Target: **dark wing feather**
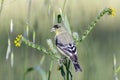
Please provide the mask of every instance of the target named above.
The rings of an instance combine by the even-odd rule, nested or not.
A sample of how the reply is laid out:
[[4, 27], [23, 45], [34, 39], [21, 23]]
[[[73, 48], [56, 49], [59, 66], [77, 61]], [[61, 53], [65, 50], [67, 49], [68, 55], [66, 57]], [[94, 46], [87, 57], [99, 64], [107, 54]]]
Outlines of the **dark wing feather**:
[[56, 46], [60, 49], [68, 56], [69, 56], [69, 57], [77, 54], [76, 47], [74, 43], [64, 44], [62, 44], [56, 37]]

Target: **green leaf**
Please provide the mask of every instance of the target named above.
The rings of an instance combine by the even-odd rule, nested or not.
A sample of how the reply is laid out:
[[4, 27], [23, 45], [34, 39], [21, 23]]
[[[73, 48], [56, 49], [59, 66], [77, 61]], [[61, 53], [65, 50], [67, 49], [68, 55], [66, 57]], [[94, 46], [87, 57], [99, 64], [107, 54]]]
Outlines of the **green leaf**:
[[40, 61], [40, 65], [42, 65], [43, 64], [45, 59], [45, 55], [43, 55]]
[[64, 19], [64, 21], [63, 22], [69, 34], [72, 34], [70, 27], [70, 26], [67, 16], [65, 14]]
[[50, 67], [48, 75], [48, 80], [50, 80], [51, 73], [53, 65], [53, 61], [51, 61]]
[[36, 66], [35, 68], [34, 66], [34, 70], [38, 71], [41, 76], [42, 76], [42, 80], [47, 80], [46, 73], [40, 66]]
[[51, 39], [47, 39], [47, 43], [50, 49], [54, 54], [57, 53], [57, 50], [54, 48], [53, 43]]
[[25, 73], [26, 74], [34, 70], [33, 66], [32, 68], [31, 66], [30, 69], [29, 67]]
[[40, 76], [41, 74], [42, 80], [47, 80], [46, 76], [46, 72], [39, 66], [34, 66], [36, 67], [31, 67], [27, 69], [24, 76], [24, 80], [25, 80], [26, 75], [32, 71], [36, 71], [39, 72]]
[[76, 40], [74, 41], [78, 41], [79, 39], [79, 37], [78, 32], [73, 32], [73, 34], [72, 34], [74, 39]]
[[61, 14], [58, 14], [57, 17], [58, 21], [56, 22], [61, 23], [62, 22], [62, 18]]
[[61, 72], [61, 74], [64, 79], [65, 80], [65, 74], [66, 76], [64, 69], [63, 64], [62, 67], [61, 65], [59, 69]]
[[116, 73], [120, 72], [120, 66], [119, 66], [116, 71]]
[[54, 24], [56, 20], [55, 13], [54, 11], [53, 13], [53, 24]]
[[[62, 23], [60, 22], [59, 21], [63, 21], [63, 23], [69, 34], [72, 34], [71, 31], [68, 19], [66, 15], [63, 15], [61, 8], [60, 9], [60, 14], [57, 15], [59, 16], [58, 19], [58, 23]], [[62, 16], [62, 20], [61, 18]], [[61, 20], [59, 20], [59, 19], [60, 19]]]

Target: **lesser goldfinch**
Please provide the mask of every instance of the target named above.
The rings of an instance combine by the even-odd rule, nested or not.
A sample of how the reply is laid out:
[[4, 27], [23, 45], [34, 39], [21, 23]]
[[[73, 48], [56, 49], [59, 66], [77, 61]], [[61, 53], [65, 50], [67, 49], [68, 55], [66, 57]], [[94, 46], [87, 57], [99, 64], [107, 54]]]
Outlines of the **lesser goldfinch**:
[[57, 48], [60, 52], [61, 53], [66, 57], [68, 57], [72, 62], [76, 71], [82, 71], [82, 70], [79, 64], [78, 65], [77, 51], [74, 41], [71, 35], [70, 35], [62, 24], [58, 24], [54, 25], [51, 31], [53, 32], [54, 30], [55, 34], [55, 43], [57, 47]]

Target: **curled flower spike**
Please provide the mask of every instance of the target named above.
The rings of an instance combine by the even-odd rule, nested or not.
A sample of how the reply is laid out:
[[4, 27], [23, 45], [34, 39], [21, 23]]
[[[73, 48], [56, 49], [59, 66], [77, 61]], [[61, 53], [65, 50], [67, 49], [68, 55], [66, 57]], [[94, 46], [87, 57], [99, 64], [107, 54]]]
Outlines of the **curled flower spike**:
[[112, 7], [109, 7], [111, 8], [107, 8], [109, 9], [109, 13], [108, 14], [112, 16], [115, 16], [116, 14], [116, 9]]
[[21, 45], [21, 43], [22, 35], [18, 35], [14, 41], [14, 43], [16, 47], [20, 47]]

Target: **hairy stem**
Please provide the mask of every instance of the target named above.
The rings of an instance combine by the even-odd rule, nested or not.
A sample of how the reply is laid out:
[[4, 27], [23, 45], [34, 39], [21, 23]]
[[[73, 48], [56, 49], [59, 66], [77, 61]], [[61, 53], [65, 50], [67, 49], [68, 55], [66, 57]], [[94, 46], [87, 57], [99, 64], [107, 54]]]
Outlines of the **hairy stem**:
[[99, 20], [107, 13], [107, 14], [111, 15], [112, 11], [110, 8], [107, 8], [103, 10], [96, 18], [89, 26], [88, 24], [88, 28], [83, 34], [78, 42], [82, 42], [87, 36], [96, 25]]

